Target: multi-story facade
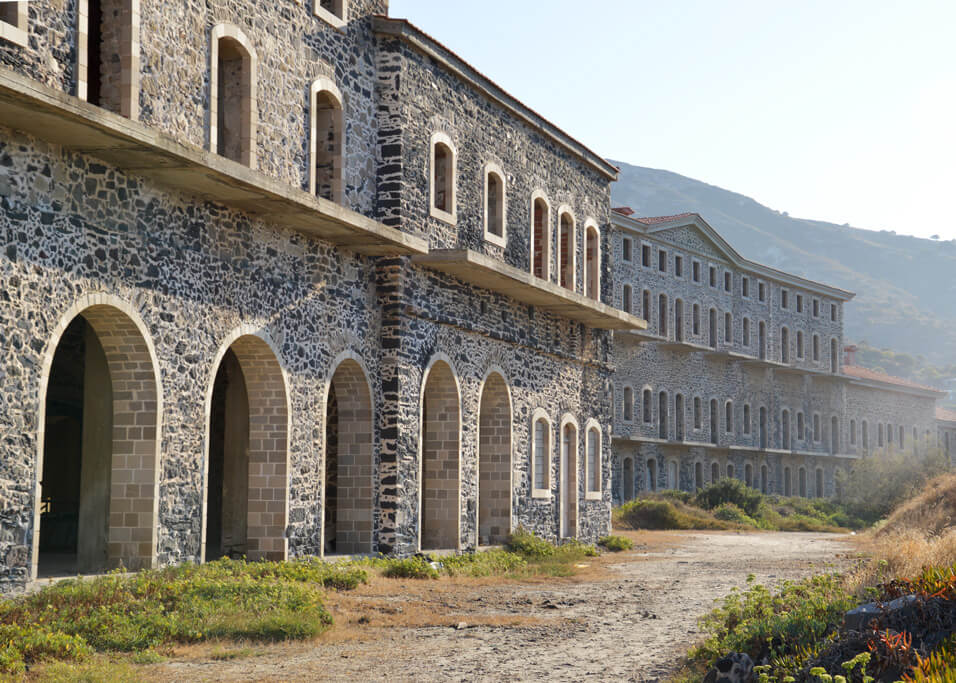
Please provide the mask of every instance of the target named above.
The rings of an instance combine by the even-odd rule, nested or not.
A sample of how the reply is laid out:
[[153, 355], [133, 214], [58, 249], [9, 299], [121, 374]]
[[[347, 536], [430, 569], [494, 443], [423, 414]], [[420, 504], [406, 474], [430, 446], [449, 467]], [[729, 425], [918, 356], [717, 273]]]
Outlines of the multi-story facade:
[[736, 477], [765, 492], [807, 496], [833, 496], [836, 471], [878, 448], [916, 448], [935, 443], [935, 403], [941, 392], [856, 366], [853, 346], [844, 348], [843, 308], [853, 294], [745, 260], [697, 214], [638, 219], [626, 207], [614, 211], [612, 241], [614, 303], [648, 320], [648, 330], [615, 335], [614, 497], [625, 501], [644, 491], [671, 488], [691, 491], [725, 476]]
[[952, 465], [954, 461], [954, 453], [956, 453], [956, 411], [939, 407], [936, 409], [936, 420], [939, 447]]
[[0, 588], [13, 589], [38, 576], [243, 555], [253, 558], [465, 548], [498, 543], [519, 524], [546, 536], [597, 539], [610, 525], [611, 329], [641, 329], [643, 321], [610, 306], [609, 185], [617, 170], [409, 24], [387, 18], [386, 0], [284, 2], [144, 3], [134, 0], [7, 2], [0, 16], [0, 422]]

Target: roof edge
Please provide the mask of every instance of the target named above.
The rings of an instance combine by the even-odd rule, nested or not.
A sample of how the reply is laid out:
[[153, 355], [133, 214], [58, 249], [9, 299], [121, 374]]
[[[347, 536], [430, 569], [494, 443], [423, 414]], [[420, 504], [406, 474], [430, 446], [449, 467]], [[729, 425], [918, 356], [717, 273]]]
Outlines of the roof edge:
[[643, 234], [650, 234], [680, 227], [695, 226], [702, 230], [732, 262], [736, 266], [742, 269], [746, 269], [773, 279], [814, 291], [844, 301], [850, 301], [857, 295], [853, 292], [776, 269], [745, 258], [736, 251], [700, 214], [693, 212], [672, 217], [660, 217], [668, 220], [652, 223], [644, 222], [650, 217], [639, 217], [627, 216], [619, 212], [611, 211], [612, 225]]
[[482, 94], [506, 108], [537, 130], [551, 138], [613, 182], [617, 180], [619, 169], [585, 145], [517, 99], [471, 65], [449, 48], [423, 31], [408, 20], [373, 14], [372, 21], [373, 30], [377, 33], [394, 36], [403, 40], [473, 86]]

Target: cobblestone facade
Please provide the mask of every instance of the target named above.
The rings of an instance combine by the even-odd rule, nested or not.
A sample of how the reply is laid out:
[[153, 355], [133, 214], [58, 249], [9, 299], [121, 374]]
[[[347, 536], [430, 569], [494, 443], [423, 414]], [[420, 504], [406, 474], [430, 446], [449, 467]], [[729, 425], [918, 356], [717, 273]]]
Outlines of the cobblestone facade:
[[[104, 494], [112, 490], [103, 566], [151, 566], [237, 553], [254, 557], [290, 557], [337, 552], [413, 553], [421, 548], [464, 549], [495, 541], [520, 524], [553, 540], [564, 533], [592, 542], [609, 531], [611, 495], [611, 334], [420, 265], [410, 255], [366, 255], [205, 199], [38, 138], [2, 127], [0, 138], [0, 439], [0, 587], [7, 591], [57, 569], [45, 564], [55, 524], [68, 528], [77, 501], [52, 494], [55, 473], [44, 474], [42, 456], [67, 451], [53, 422], [90, 428], [89, 390], [81, 405], [53, 406], [61, 384], [83, 397], [93, 362], [70, 379], [50, 370], [64, 329], [80, 315], [102, 341], [98, 310], [127, 322], [129, 354], [148, 359], [131, 386], [118, 383], [125, 360], [107, 355], [106, 378], [125, 403], [114, 401]], [[137, 123], [189, 147], [210, 148], [211, 35], [229, 39], [230, 68], [255, 73], [254, 172], [297, 189], [310, 189], [311, 84], [330, 81], [341, 95], [345, 135], [327, 144], [341, 152], [342, 196], [347, 221], [375, 220], [424, 239], [430, 249], [470, 249], [528, 271], [532, 191], [545, 192], [553, 215], [564, 205], [576, 217], [577, 290], [584, 291], [586, 224], [600, 231], [598, 260], [608, 274], [609, 188], [615, 169], [502, 93], [435, 42], [380, 15], [388, 11], [383, 1], [352, 0], [341, 30], [313, 14], [311, 3], [174, 3], [139, 2]], [[31, 1], [28, 46], [0, 45], [3, 66], [72, 97], [77, 95], [78, 2]], [[429, 140], [438, 131], [453, 139], [456, 152], [457, 223], [449, 224], [429, 215]], [[550, 497], [531, 499], [531, 415], [544, 410], [552, 421]], [[503, 171], [507, 195], [505, 245], [485, 239], [483, 171], [490, 162]], [[579, 426], [566, 473], [561, 463], [559, 426], [568, 419]], [[128, 475], [117, 464], [120, 434], [130, 450]], [[348, 492], [369, 504], [363, 510], [341, 501]], [[596, 298], [610, 303], [609, 277]]]

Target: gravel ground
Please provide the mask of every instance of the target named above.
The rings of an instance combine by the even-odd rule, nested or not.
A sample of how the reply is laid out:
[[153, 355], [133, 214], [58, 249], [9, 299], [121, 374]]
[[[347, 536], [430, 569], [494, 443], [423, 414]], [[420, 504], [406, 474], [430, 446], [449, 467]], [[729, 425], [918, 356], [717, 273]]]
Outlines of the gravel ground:
[[808, 533], [637, 532], [629, 534], [638, 544], [633, 551], [603, 558], [574, 579], [543, 582], [445, 581], [396, 582], [380, 580], [353, 593], [334, 597], [331, 603], [337, 626], [317, 642], [258, 647], [239, 652], [232, 660], [207, 648], [189, 651], [150, 671], [150, 678], [180, 681], [208, 680], [225, 681], [358, 680], [420, 681], [579, 680], [583, 677], [606, 680], [657, 681], [666, 679], [688, 647], [700, 638], [696, 621], [735, 586], [744, 586], [749, 573], [768, 585], [845, 565], [848, 549], [846, 537]]

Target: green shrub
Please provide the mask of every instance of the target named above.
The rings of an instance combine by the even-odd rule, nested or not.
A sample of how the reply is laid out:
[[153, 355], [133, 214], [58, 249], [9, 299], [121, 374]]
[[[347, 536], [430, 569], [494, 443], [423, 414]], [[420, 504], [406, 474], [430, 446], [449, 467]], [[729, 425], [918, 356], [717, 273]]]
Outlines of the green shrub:
[[526, 567], [528, 563], [524, 557], [516, 553], [499, 549], [494, 549], [485, 551], [444, 557], [440, 559], [443, 570], [450, 575], [460, 575], [476, 577], [495, 576], [518, 572]]
[[538, 558], [547, 557], [553, 555], [555, 551], [555, 546], [547, 541], [533, 534], [522, 527], [518, 527], [515, 531], [510, 534], [506, 546], [508, 550], [530, 558]]
[[732, 503], [743, 511], [747, 516], [752, 517], [756, 515], [763, 498], [760, 492], [747, 486], [740, 480], [728, 477], [711, 484], [699, 491], [694, 498], [694, 504], [709, 511], [728, 503]]
[[431, 561], [421, 556], [416, 556], [408, 558], [387, 558], [380, 563], [383, 577], [392, 578], [433, 579], [438, 579], [440, 574], [437, 568], [432, 565]]
[[632, 549], [633, 547], [633, 542], [629, 539], [625, 537], [617, 535], [610, 535], [599, 539], [598, 544], [601, 547], [611, 552], [619, 552]]
[[739, 507], [733, 503], [724, 503], [713, 510], [713, 514], [715, 518], [723, 521], [744, 525], [756, 527], [757, 523], [753, 518], [748, 515]]

